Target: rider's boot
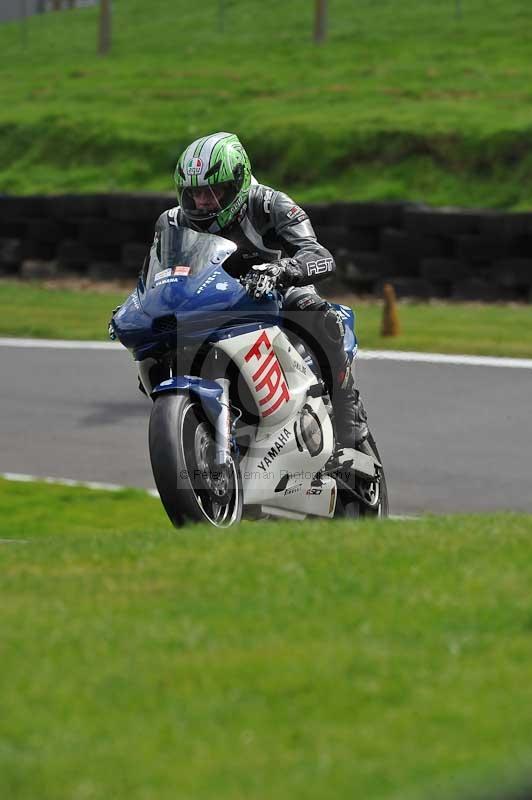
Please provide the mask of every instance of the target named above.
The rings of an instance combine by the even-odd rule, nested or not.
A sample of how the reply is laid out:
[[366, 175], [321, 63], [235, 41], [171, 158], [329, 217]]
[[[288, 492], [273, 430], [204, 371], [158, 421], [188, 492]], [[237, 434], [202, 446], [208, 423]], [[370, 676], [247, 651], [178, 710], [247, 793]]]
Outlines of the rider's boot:
[[355, 387], [355, 382], [348, 363], [346, 367], [337, 377], [337, 385], [333, 387], [332, 398], [333, 411], [336, 425], [336, 434], [338, 447], [359, 449], [361, 444], [367, 439], [369, 432], [367, 422], [367, 415], [358, 391]]

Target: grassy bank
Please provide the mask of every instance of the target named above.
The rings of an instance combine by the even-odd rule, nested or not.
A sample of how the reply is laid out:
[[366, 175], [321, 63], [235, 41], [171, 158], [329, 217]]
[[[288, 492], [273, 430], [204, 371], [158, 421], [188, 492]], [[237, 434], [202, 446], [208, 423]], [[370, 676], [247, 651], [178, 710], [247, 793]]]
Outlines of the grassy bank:
[[[384, 338], [379, 335], [382, 311], [380, 302], [361, 302], [346, 296], [345, 302], [352, 304], [357, 314], [357, 332], [362, 349], [390, 349], [500, 356], [532, 357], [532, 342], [531, 309], [526, 306], [482, 305], [468, 304], [420, 304], [402, 303], [398, 309], [403, 332], [396, 338]], [[106, 340], [108, 322], [111, 310], [123, 301], [128, 291], [105, 291], [50, 289], [34, 284], [0, 281], [0, 336], [8, 336]]]
[[531, 749], [532, 696], [529, 586], [532, 579], [532, 519], [518, 514], [377, 523], [248, 523], [234, 532], [219, 534], [202, 527], [177, 533], [167, 524], [157, 502], [136, 492], [108, 493], [0, 481], [0, 537], [2, 636], [0, 743], [0, 792], [11, 800], [60, 800], [72, 797], [142, 799], [333, 798], [362, 797], [368, 800], [422, 797], [509, 774]]
[[526, 0], [464, 0], [459, 18], [452, 0], [383, 2], [337, 0], [330, 4], [329, 39], [321, 48], [311, 44], [313, 4], [303, 1], [228, 0], [222, 30], [217, 3], [175, 5], [164, 0], [115, 0], [113, 53], [105, 58], [96, 56], [97, 8], [42, 15], [29, 20], [23, 33], [20, 23], [0, 26], [0, 191], [31, 193], [71, 190], [168, 189], [177, 154], [192, 138], [214, 130], [237, 130], [250, 151], [258, 178], [287, 188], [303, 201], [337, 198], [409, 198], [430, 202], [520, 208], [532, 205], [532, 114], [530, 102], [532, 5]]

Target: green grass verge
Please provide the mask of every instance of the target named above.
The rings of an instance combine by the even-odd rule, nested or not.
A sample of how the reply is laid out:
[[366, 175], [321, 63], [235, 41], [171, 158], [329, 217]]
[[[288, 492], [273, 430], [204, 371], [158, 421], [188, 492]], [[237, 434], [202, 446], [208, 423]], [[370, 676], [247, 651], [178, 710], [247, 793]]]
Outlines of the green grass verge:
[[114, 5], [114, 43], [110, 57], [96, 56], [97, 8], [43, 15], [28, 20], [25, 36], [19, 23], [0, 26], [0, 191], [28, 193], [77, 190], [168, 189], [178, 152], [193, 138], [215, 130], [237, 130], [250, 151], [258, 178], [287, 188], [301, 200], [340, 198], [408, 198], [440, 203], [523, 208], [532, 204], [532, 131], [530, 35], [532, 10], [529, 0], [463, 0], [460, 19], [453, 0], [405, 0], [399, 5], [391, 0], [337, 0], [330, 4], [329, 40], [319, 48], [311, 43], [314, 4], [305, 0], [227, 0], [224, 31], [218, 17], [219, 3], [170, 3], [166, 0], [115, 0]]
[[111, 493], [0, 481], [0, 547], [2, 628], [0, 686], [0, 793], [11, 800], [108, 800], [189, 800], [364, 798], [370, 800], [428, 797], [455, 787], [497, 780], [519, 768], [532, 747], [532, 621], [529, 590], [532, 579], [532, 517], [517, 515], [462, 516], [379, 523], [245, 523], [233, 532], [217, 533], [202, 526], [177, 533], [167, 524], [158, 502], [134, 491]]
[[382, 316], [382, 305], [375, 303], [354, 303], [357, 318], [356, 327], [362, 349], [412, 350], [414, 351], [532, 358], [532, 309], [525, 306], [509, 306], [470, 304], [449, 304], [405, 303], [399, 305], [399, 317], [401, 325], [401, 334], [396, 337], [381, 337], [380, 332]]
[[127, 290], [119, 291], [98, 291], [71, 289], [53, 289], [45, 288], [36, 283], [28, 283], [13, 281], [0, 281], [0, 335], [7, 336], [69, 339], [108, 340], [107, 327], [113, 309], [122, 302], [127, 295]]
[[[356, 327], [362, 349], [390, 349], [500, 356], [532, 357], [532, 310], [526, 306], [479, 305], [469, 304], [401, 304], [398, 309], [403, 332], [396, 338], [382, 338], [379, 333], [382, 314], [381, 303], [355, 302], [354, 307], [357, 314]], [[106, 340], [110, 311], [124, 300], [127, 291], [101, 292], [43, 288], [37, 284], [29, 284], [20, 282], [0, 281], [0, 335], [7, 336]]]

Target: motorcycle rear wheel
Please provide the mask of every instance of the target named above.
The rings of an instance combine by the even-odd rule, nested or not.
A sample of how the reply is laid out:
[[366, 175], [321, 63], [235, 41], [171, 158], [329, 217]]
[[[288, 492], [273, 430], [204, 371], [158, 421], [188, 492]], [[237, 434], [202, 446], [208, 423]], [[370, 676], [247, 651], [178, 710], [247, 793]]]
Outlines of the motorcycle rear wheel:
[[[350, 518], [385, 518], [389, 516], [389, 507], [387, 486], [385, 474], [383, 470], [378, 481], [356, 480], [355, 484], [357, 491], [366, 501], [365, 503], [357, 499], [344, 489], [340, 491], [336, 516]], [[382, 463], [376, 443], [370, 431], [368, 436], [363, 445], [363, 452], [374, 457], [378, 461]]]
[[184, 394], [162, 394], [155, 399], [151, 414], [149, 428], [149, 450], [154, 479], [166, 512], [173, 525], [178, 528], [190, 521], [207, 522], [216, 527], [228, 527], [241, 521], [243, 498], [241, 477], [238, 465], [233, 457], [225, 468], [216, 468], [213, 462], [214, 452], [214, 431], [203, 413], [200, 405]]
[[[385, 518], [389, 516], [389, 507], [387, 485], [384, 470], [382, 470], [379, 481], [371, 482], [365, 482], [362, 489], [362, 493], [365, 498], [371, 502], [371, 506], [363, 503], [359, 502], [359, 516], [368, 518], [375, 517]], [[366, 446], [365, 451], [373, 456], [382, 464], [378, 449], [374, 437], [370, 431], [368, 437], [365, 443]]]

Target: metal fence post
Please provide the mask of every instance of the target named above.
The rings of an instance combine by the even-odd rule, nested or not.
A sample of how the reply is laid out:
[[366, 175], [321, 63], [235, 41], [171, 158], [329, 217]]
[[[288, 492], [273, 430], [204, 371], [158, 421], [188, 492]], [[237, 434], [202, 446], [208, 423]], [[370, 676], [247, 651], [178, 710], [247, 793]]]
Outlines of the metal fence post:
[[19, 0], [19, 12], [21, 20], [21, 42], [23, 49], [27, 49], [28, 39], [27, 9], [27, 0]]
[[99, 33], [99, 46], [98, 51], [100, 55], [104, 55], [108, 53], [111, 47], [111, 0], [100, 0]]
[[327, 26], [327, 0], [315, 0], [314, 38], [314, 42], [318, 44], [323, 42], [326, 38]]

